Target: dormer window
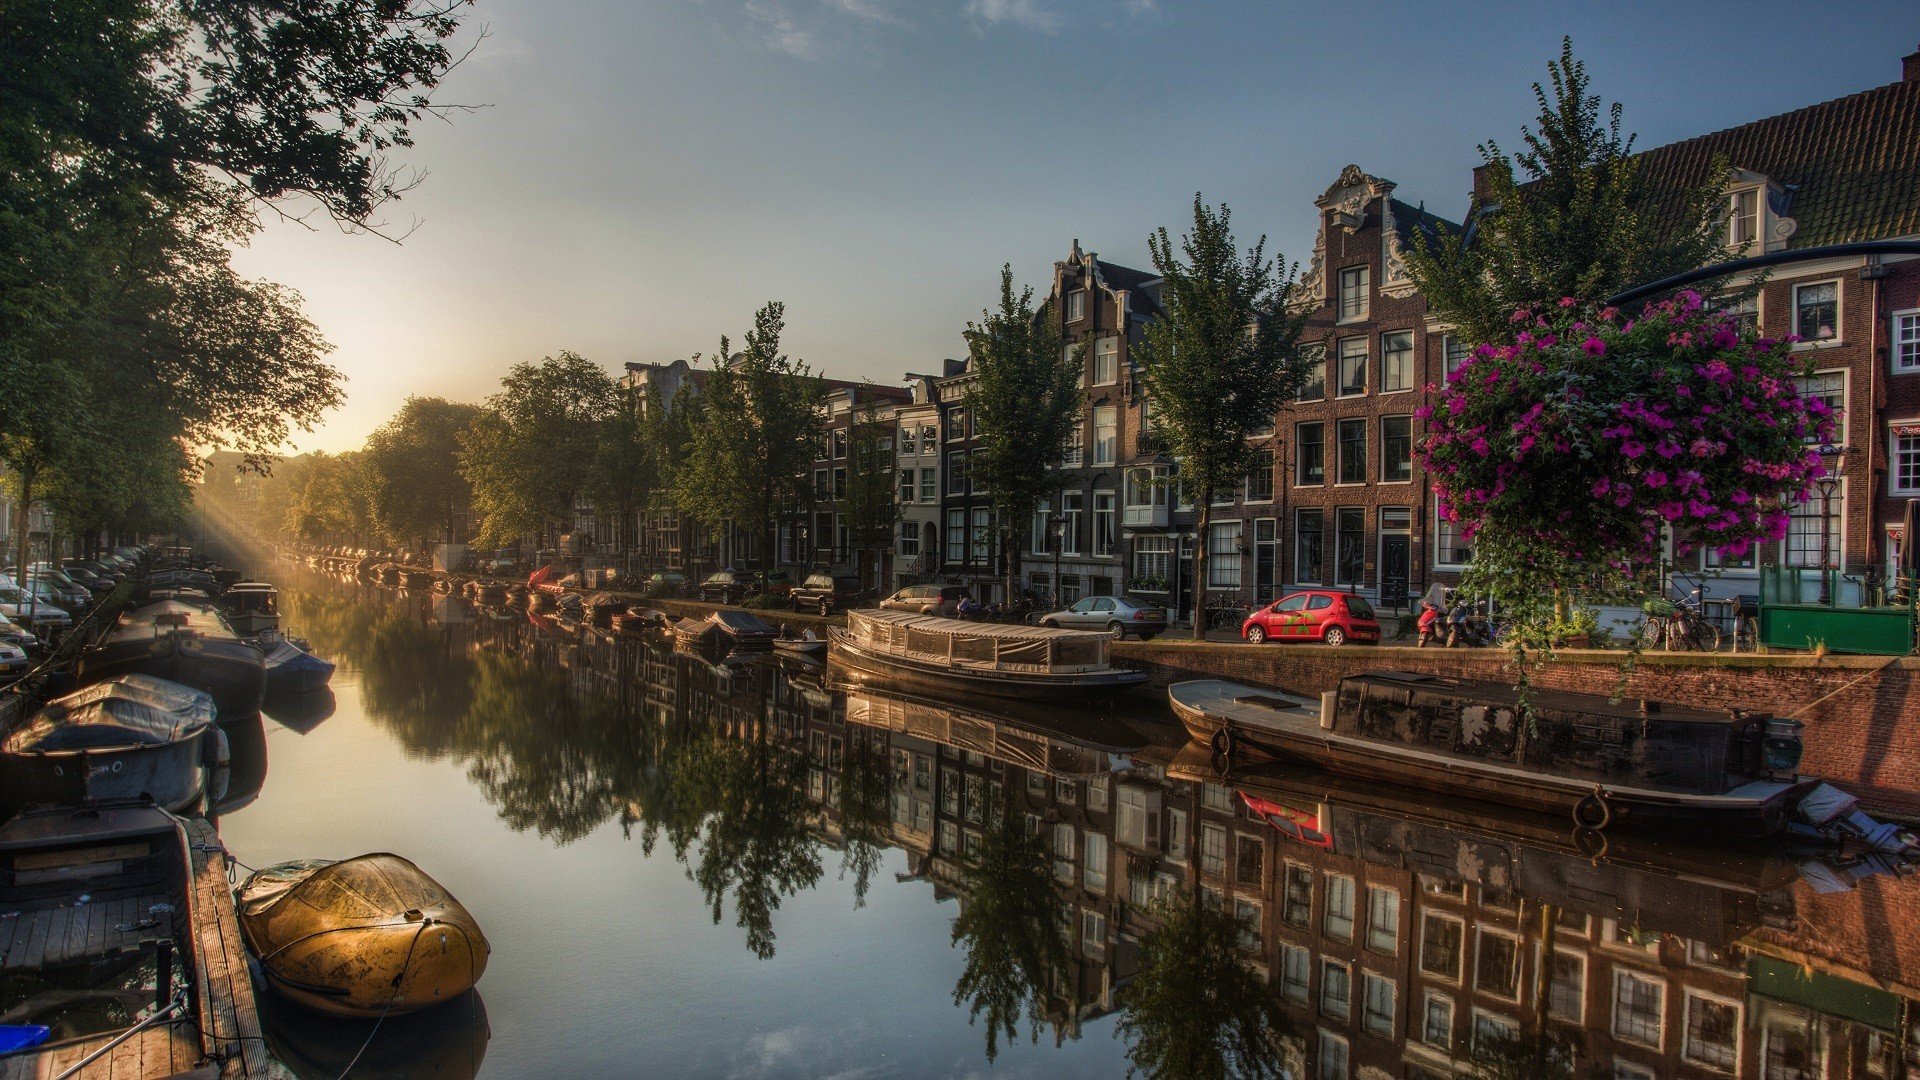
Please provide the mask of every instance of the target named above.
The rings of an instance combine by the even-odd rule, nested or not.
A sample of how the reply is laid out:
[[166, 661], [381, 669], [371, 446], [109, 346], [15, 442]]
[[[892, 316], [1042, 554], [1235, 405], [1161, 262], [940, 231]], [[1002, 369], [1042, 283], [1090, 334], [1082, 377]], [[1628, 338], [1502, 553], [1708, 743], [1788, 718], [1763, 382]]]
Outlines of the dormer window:
[[1340, 322], [1359, 321], [1367, 318], [1369, 307], [1370, 269], [1367, 265], [1343, 269], [1340, 273], [1337, 317]]
[[1760, 245], [1760, 192], [1758, 188], [1747, 188], [1731, 192], [1729, 203], [1727, 244], [1736, 253], [1757, 253]]
[[1067, 322], [1076, 322], [1085, 318], [1086, 312], [1086, 289], [1069, 291], [1066, 297], [1066, 312], [1065, 317]]

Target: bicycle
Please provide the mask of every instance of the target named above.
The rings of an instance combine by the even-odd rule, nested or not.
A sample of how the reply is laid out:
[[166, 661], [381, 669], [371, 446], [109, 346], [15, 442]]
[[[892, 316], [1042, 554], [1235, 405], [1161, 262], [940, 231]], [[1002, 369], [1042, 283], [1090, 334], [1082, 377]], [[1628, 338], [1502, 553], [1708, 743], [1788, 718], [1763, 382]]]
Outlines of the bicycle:
[[1706, 615], [1700, 602], [1703, 590], [1696, 588], [1678, 602], [1661, 598], [1648, 602], [1643, 609], [1647, 616], [1647, 640], [1667, 651], [1718, 651], [1721, 644], [1721, 630]]
[[1244, 623], [1248, 615], [1247, 610], [1231, 603], [1212, 605], [1202, 611], [1202, 616], [1205, 621], [1205, 630], [1223, 629], [1231, 629], [1237, 632]]

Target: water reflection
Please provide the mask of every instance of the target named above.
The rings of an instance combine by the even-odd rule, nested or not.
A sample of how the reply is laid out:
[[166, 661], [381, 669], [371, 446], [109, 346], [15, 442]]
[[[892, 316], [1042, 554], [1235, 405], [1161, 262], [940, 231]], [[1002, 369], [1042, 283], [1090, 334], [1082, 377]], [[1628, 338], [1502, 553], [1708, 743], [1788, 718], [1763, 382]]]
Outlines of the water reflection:
[[982, 1030], [988, 1058], [1020, 1035], [1075, 1039], [1090, 1019], [1122, 1011], [1128, 1033], [1232, 1046], [1235, 1019], [1202, 961], [1218, 932], [1189, 927], [1172, 910], [1216, 910], [1269, 996], [1251, 1003], [1293, 1077], [1601, 1076], [1751, 1076], [1777, 1080], [1902, 1076], [1919, 1058], [1912, 1019], [1920, 946], [1911, 917], [1920, 891], [1908, 878], [1852, 878], [1854, 866], [1619, 837], [1603, 845], [1571, 836], [1558, 821], [1279, 769], [1220, 778], [1163, 716], [1009, 710], [833, 686], [821, 665], [770, 657], [718, 661], [559, 619], [477, 609], [445, 596], [400, 597], [340, 584], [286, 596], [300, 632], [359, 671], [367, 713], [414, 755], [458, 762], [508, 826], [566, 845], [612, 823], [648, 851], [671, 851], [719, 925], [730, 910], [752, 956], [776, 955], [782, 903], [834, 874], [852, 880], [855, 906], [865, 902], [888, 848], [904, 852], [909, 873], [959, 902], [951, 933], [967, 960], [952, 997]]

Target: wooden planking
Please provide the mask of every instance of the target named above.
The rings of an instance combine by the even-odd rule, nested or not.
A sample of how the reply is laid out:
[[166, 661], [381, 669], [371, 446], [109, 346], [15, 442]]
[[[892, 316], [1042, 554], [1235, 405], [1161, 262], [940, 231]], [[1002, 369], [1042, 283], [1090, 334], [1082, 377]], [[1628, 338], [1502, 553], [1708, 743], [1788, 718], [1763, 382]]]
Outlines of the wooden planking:
[[129, 951], [141, 951], [151, 939], [163, 936], [169, 931], [165, 921], [155, 928], [119, 930], [120, 925], [132, 927], [145, 917], [149, 907], [165, 898], [157, 894], [88, 903], [84, 905], [34, 909], [4, 922], [13, 926], [9, 945], [0, 964], [5, 970], [32, 970]]
[[199, 985], [202, 990], [203, 1033], [209, 1038], [208, 1053], [225, 1050], [228, 1054], [220, 1074], [226, 1078], [279, 1078], [292, 1076], [267, 1051], [227, 871], [228, 859], [217, 835], [210, 823], [196, 817], [187, 824], [192, 861], [191, 930]]

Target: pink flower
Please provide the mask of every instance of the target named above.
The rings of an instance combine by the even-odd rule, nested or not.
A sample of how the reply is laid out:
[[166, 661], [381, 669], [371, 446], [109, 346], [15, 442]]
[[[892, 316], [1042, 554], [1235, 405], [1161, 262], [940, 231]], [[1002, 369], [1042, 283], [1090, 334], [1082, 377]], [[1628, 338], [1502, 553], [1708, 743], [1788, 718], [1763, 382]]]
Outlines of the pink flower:
[[1558, 306], [1563, 309], [1575, 307], [1578, 302], [1575, 298], [1563, 296], [1558, 302]]
[[1712, 343], [1717, 349], [1729, 349], [1738, 344], [1738, 336], [1729, 328], [1724, 326], [1713, 334]]
[[1636, 459], [1644, 455], [1646, 447], [1635, 441], [1630, 440], [1623, 442], [1621, 448], [1622, 454], [1630, 459]]
[[1666, 486], [1669, 481], [1667, 474], [1660, 470], [1651, 470], [1644, 475], [1643, 481], [1648, 488], [1660, 488]]
[[1582, 351], [1588, 356], [1597, 358], [1604, 355], [1607, 348], [1605, 342], [1597, 336], [1591, 336], [1581, 346]]

